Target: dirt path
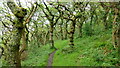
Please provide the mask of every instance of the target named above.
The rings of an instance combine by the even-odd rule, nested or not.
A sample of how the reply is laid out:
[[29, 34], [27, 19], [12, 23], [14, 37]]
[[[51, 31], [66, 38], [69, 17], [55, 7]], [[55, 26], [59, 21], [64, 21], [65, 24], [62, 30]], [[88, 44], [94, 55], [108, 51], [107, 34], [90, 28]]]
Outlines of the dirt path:
[[52, 52], [49, 56], [48, 61], [48, 66], [47, 64], [48, 68], [50, 66], [52, 66], [54, 54], [55, 54], [56, 50]]

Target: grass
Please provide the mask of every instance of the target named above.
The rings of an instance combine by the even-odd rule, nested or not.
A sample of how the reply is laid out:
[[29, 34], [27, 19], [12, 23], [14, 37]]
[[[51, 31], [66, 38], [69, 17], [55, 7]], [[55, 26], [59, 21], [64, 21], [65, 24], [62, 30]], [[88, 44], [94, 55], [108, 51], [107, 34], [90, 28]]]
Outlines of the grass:
[[[75, 45], [74, 48], [72, 48], [68, 45], [69, 41], [67, 40], [56, 40], [55, 43], [55, 47], [58, 49], [55, 54], [53, 60], [53, 64], [51, 65], [56, 66], [113, 66], [117, 65], [118, 61], [117, 52], [116, 48], [115, 50], [112, 44], [111, 34], [111, 30], [107, 30], [109, 31], [103, 32], [97, 33], [91, 36], [85, 36], [81, 38], [75, 38], [74, 41]], [[28, 54], [28, 58], [24, 61], [22, 61], [22, 65], [25, 66], [46, 66], [48, 61], [49, 54], [55, 50], [50, 49], [49, 43], [48, 45], [40, 46], [42, 47], [37, 47], [37, 44], [34, 45], [33, 43], [34, 41], [30, 43], [28, 51], [29, 52]]]
[[45, 45], [40, 47], [36, 47], [38, 46], [31, 43], [28, 49], [28, 53], [29, 51], [28, 56], [26, 60], [22, 61], [22, 66], [47, 66], [47, 63], [49, 55], [53, 50], [49, 48], [51, 47], [49, 45]]
[[105, 32], [98, 35], [94, 35], [90, 37], [90, 36], [85, 37], [76, 39], [74, 39], [74, 43], [75, 43], [74, 49], [71, 49], [68, 44], [68, 41], [66, 40], [62, 41], [60, 40], [55, 42], [55, 45], [58, 49], [54, 56], [53, 66], [113, 66], [117, 64], [118, 63], [117, 50], [114, 49], [112, 44], [111, 33], [110, 31], [106, 32]]

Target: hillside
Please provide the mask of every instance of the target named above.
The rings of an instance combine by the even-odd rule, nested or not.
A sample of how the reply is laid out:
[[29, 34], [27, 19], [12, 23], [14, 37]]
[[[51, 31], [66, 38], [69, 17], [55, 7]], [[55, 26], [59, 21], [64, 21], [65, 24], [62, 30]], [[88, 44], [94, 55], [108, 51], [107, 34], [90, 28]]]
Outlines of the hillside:
[[[55, 48], [56, 46], [58, 50], [56, 52], [53, 58], [53, 64], [51, 65], [56, 66], [112, 66], [117, 65], [118, 61], [117, 54], [117, 50], [115, 49], [114, 48], [112, 44], [111, 35], [111, 31], [109, 30], [110, 31], [100, 33], [99, 35], [87, 36], [82, 38], [78, 38], [74, 39], [75, 41], [75, 45], [73, 49], [69, 47], [68, 42], [68, 40], [59, 40], [55, 41]], [[50, 49], [49, 44], [47, 45], [45, 45], [39, 48], [34, 45], [34, 47], [31, 43], [31, 49], [28, 50], [30, 50], [29, 55], [27, 59], [28, 60], [23, 61], [23, 67], [24, 65], [27, 66], [25, 65], [36, 66], [47, 66], [48, 58], [50, 53], [54, 51]]]

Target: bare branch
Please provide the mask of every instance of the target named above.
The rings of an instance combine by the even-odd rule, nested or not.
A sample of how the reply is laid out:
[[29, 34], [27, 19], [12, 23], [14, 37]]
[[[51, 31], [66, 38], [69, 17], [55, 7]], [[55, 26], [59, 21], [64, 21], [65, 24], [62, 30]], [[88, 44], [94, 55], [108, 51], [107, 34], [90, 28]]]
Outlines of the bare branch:
[[45, 5], [47, 10], [52, 17], [53, 15], [49, 9], [45, 2], [43, 0], [44, 5]]

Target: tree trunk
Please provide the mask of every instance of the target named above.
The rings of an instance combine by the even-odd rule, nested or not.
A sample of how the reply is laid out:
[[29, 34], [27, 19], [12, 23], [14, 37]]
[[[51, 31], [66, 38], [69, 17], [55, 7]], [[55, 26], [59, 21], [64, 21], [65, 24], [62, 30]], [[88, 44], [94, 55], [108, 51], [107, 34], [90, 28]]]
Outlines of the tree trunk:
[[120, 25], [117, 33], [117, 37], [118, 41], [117, 46], [120, 47]]
[[113, 23], [112, 34], [112, 40], [114, 48], [117, 48], [118, 46], [118, 28], [117, 23]]
[[63, 40], [63, 32], [62, 25], [61, 23], [60, 28], [61, 40]]
[[54, 29], [54, 25], [53, 22], [50, 22], [50, 43], [51, 49], [56, 49], [54, 45], [53, 34]]
[[82, 28], [83, 22], [80, 22], [78, 26], [79, 30], [79, 32], [78, 37], [81, 38], [82, 36]]
[[119, 29], [120, 25], [119, 27], [120, 24], [116, 22], [118, 22], [117, 19], [118, 21], [119, 12], [118, 14], [118, 10], [119, 9], [115, 8], [115, 13], [113, 23], [113, 24], [112, 28], [113, 26], [112, 31], [113, 29], [112, 34], [112, 40], [114, 48], [117, 48], [119, 45], [119, 40], [120, 42], [119, 37], [119, 31], [120, 27]]
[[105, 19], [103, 19], [104, 25], [104, 29], [107, 30], [108, 28], [107, 19], [106, 21], [107, 17], [107, 13], [106, 13], [103, 18]]
[[19, 53], [20, 46], [20, 42], [22, 35], [22, 31], [24, 30], [25, 26], [30, 20], [34, 13], [37, 7], [38, 6], [34, 7], [32, 5], [32, 10], [30, 14], [26, 19], [25, 21], [24, 18], [27, 14], [27, 10], [25, 8], [17, 6], [14, 1], [15, 0], [7, 0], [7, 5], [11, 11], [15, 16], [13, 24], [13, 28], [12, 33], [10, 45], [11, 49], [10, 47], [11, 51], [11, 59], [14, 66], [16, 66], [16, 68], [21, 68], [20, 51]]
[[[28, 42], [29, 42], [29, 31], [28, 30], [26, 35], [26, 46], [28, 46]], [[27, 47], [26, 48], [27, 48]]]
[[23, 8], [16, 5], [13, 0], [8, 0], [7, 3], [8, 8], [9, 7], [12, 12], [16, 17], [14, 20], [13, 24], [13, 28], [11, 38], [10, 44], [11, 58], [11, 62], [13, 66], [16, 66], [16, 68], [21, 68], [20, 51], [19, 53], [20, 45], [20, 41], [22, 36], [22, 32], [24, 28], [23, 24], [23, 20], [25, 16], [27, 13], [26, 9]]
[[20, 47], [19, 49], [20, 45], [20, 41], [22, 36], [22, 34], [21, 34], [23, 29], [22, 28], [18, 28], [15, 26], [14, 25], [12, 37], [11, 40], [11, 45], [10, 43], [11, 48], [11, 55], [12, 59], [11, 57], [14, 67], [15, 66], [18, 68], [20, 68], [21, 64], [20, 55], [19, 51]]
[[[117, 35], [118, 39], [118, 44], [117, 42], [118, 50], [118, 55], [119, 59], [118, 57], [119, 61], [120, 61], [120, 25], [118, 31], [118, 37]], [[120, 66], [120, 62], [118, 63]]]
[[68, 25], [69, 24], [67, 24], [69, 20], [67, 20], [65, 24], [65, 39], [67, 39], [68, 33], [68, 29], [67, 31]]
[[73, 49], [74, 43], [74, 34], [75, 30], [76, 20], [73, 20], [71, 23], [69, 35], [70, 42], [69, 44]]
[[[20, 49], [19, 52], [21, 61], [22, 60], [26, 58], [27, 56], [26, 54], [25, 56], [23, 55], [21, 56], [22, 53], [26, 52], [27, 45], [27, 41], [25, 31], [25, 29], [23, 29], [22, 34], [22, 44]], [[24, 58], [21, 58], [22, 57], [24, 56]]]
[[107, 16], [109, 12], [110, 9], [107, 7], [102, 3], [101, 2], [101, 6], [103, 7], [105, 14], [104, 12], [103, 21], [104, 29], [107, 30], [108, 29]]
[[45, 37], [44, 44], [45, 46], [46, 44], [49, 39], [49, 31], [45, 33]]

